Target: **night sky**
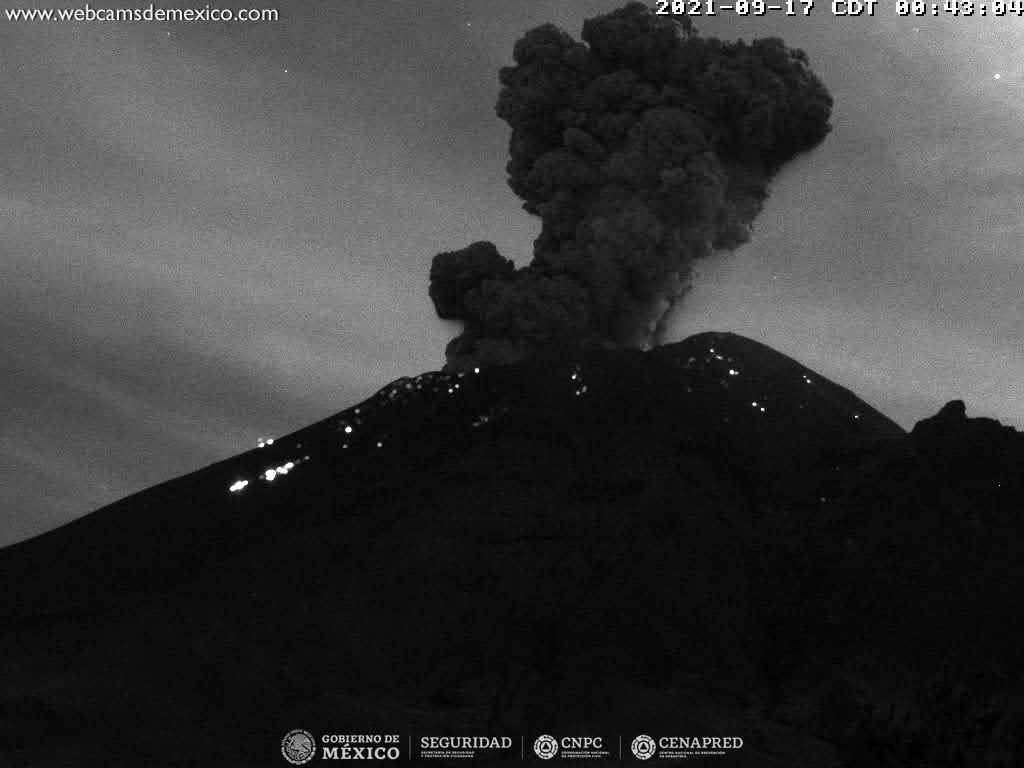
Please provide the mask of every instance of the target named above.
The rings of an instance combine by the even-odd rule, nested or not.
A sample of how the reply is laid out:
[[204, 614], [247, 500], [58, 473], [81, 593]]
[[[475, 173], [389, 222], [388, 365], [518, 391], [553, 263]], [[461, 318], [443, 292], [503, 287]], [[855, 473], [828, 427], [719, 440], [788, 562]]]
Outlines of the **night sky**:
[[[539, 227], [505, 183], [508, 127], [494, 115], [498, 67], [510, 63], [513, 43], [526, 29], [550, 21], [578, 37], [583, 19], [618, 8], [622, 2], [455, 0], [280, 2], [278, 23], [10, 23], [0, 17], [0, 363], [0, 545], [37, 533], [135, 491], [256, 446], [257, 438], [291, 432], [363, 399], [392, 379], [441, 367], [445, 343], [458, 327], [437, 319], [426, 291], [432, 255], [487, 239], [519, 263], [527, 261]], [[695, 21], [702, 34], [728, 38], [776, 35], [808, 52], [812, 67], [835, 97], [832, 135], [778, 176], [750, 244], [700, 264], [696, 284], [670, 324], [670, 340], [706, 330], [736, 331], [773, 346], [855, 392], [907, 428], [953, 398], [965, 399], [969, 411], [1024, 428], [1024, 255], [1019, 209], [1024, 176], [1020, 138], [1024, 109], [1024, 19], [900, 18], [894, 0], [879, 3], [874, 18], [837, 17], [819, 0], [808, 17], [720, 15]]]

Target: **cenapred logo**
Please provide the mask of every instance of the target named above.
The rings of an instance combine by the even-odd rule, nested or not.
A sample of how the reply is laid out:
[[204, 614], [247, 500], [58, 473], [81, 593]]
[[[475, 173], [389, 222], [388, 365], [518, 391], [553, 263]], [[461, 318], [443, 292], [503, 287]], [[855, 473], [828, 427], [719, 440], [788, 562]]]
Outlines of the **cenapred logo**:
[[553, 736], [545, 734], [538, 737], [534, 744], [534, 751], [540, 758], [545, 760], [553, 758], [558, 753], [558, 742]]
[[656, 749], [656, 744], [653, 738], [645, 734], [641, 734], [634, 738], [631, 745], [631, 749], [635, 757], [641, 760], [646, 760], [654, 756]]
[[302, 729], [294, 729], [286, 734], [282, 742], [281, 748], [282, 754], [287, 761], [294, 765], [302, 765], [308, 762], [315, 756], [316, 748], [314, 737], [309, 732]]

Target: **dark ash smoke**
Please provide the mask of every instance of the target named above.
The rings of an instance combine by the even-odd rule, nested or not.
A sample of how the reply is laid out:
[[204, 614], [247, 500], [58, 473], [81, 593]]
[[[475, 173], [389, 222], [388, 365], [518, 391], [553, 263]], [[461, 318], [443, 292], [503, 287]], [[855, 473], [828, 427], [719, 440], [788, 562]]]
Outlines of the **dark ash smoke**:
[[509, 184], [542, 223], [531, 264], [518, 269], [488, 241], [434, 256], [430, 272], [430, 295], [441, 318], [463, 320], [465, 331], [447, 346], [448, 368], [507, 362], [525, 357], [545, 345], [645, 346], [657, 341], [667, 311], [688, 290], [694, 262], [717, 249], [731, 249], [746, 241], [767, 193], [767, 182], [787, 160], [821, 142], [828, 132], [832, 98], [808, 68], [804, 51], [787, 49], [777, 37], [733, 43], [698, 36], [688, 18], [661, 17], [636, 1], [611, 13], [584, 22], [581, 43], [550, 23], [528, 31], [514, 46], [514, 66], [501, 68], [497, 114], [511, 125]]

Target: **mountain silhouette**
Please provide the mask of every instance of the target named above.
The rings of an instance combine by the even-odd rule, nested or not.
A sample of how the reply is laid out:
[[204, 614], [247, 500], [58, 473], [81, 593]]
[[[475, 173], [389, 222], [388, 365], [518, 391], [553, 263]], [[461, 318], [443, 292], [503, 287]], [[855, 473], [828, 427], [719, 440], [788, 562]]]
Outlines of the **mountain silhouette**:
[[781, 353], [733, 333], [705, 333], [646, 352], [550, 348], [524, 363], [400, 378], [357, 406], [256, 449], [119, 501], [51, 532], [0, 551], [0, 764], [18, 766], [282, 766], [281, 739], [287, 732], [508, 735], [560, 733], [742, 736], [743, 748], [712, 765], [774, 766], [1024, 765], [1021, 719], [1024, 646], [1016, 629], [1024, 595], [1024, 436], [989, 419], [969, 418], [958, 400], [907, 432], [852, 394]]

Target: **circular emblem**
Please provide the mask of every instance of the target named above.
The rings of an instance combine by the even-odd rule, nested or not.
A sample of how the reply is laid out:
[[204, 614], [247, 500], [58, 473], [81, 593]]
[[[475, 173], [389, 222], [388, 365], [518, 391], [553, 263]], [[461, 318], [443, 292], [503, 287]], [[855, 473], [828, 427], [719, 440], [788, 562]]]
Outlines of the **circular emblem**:
[[309, 732], [302, 729], [296, 729], [289, 732], [282, 741], [281, 750], [284, 757], [288, 762], [294, 765], [301, 765], [306, 763], [314, 757], [316, 749], [314, 738]]
[[553, 758], [558, 753], [558, 744], [554, 737], [545, 734], [537, 738], [534, 744], [534, 748], [535, 752], [540, 758], [545, 760]]
[[656, 744], [653, 738], [645, 734], [641, 734], [632, 741], [631, 748], [634, 756], [641, 760], [646, 760], [654, 756], [656, 749]]

